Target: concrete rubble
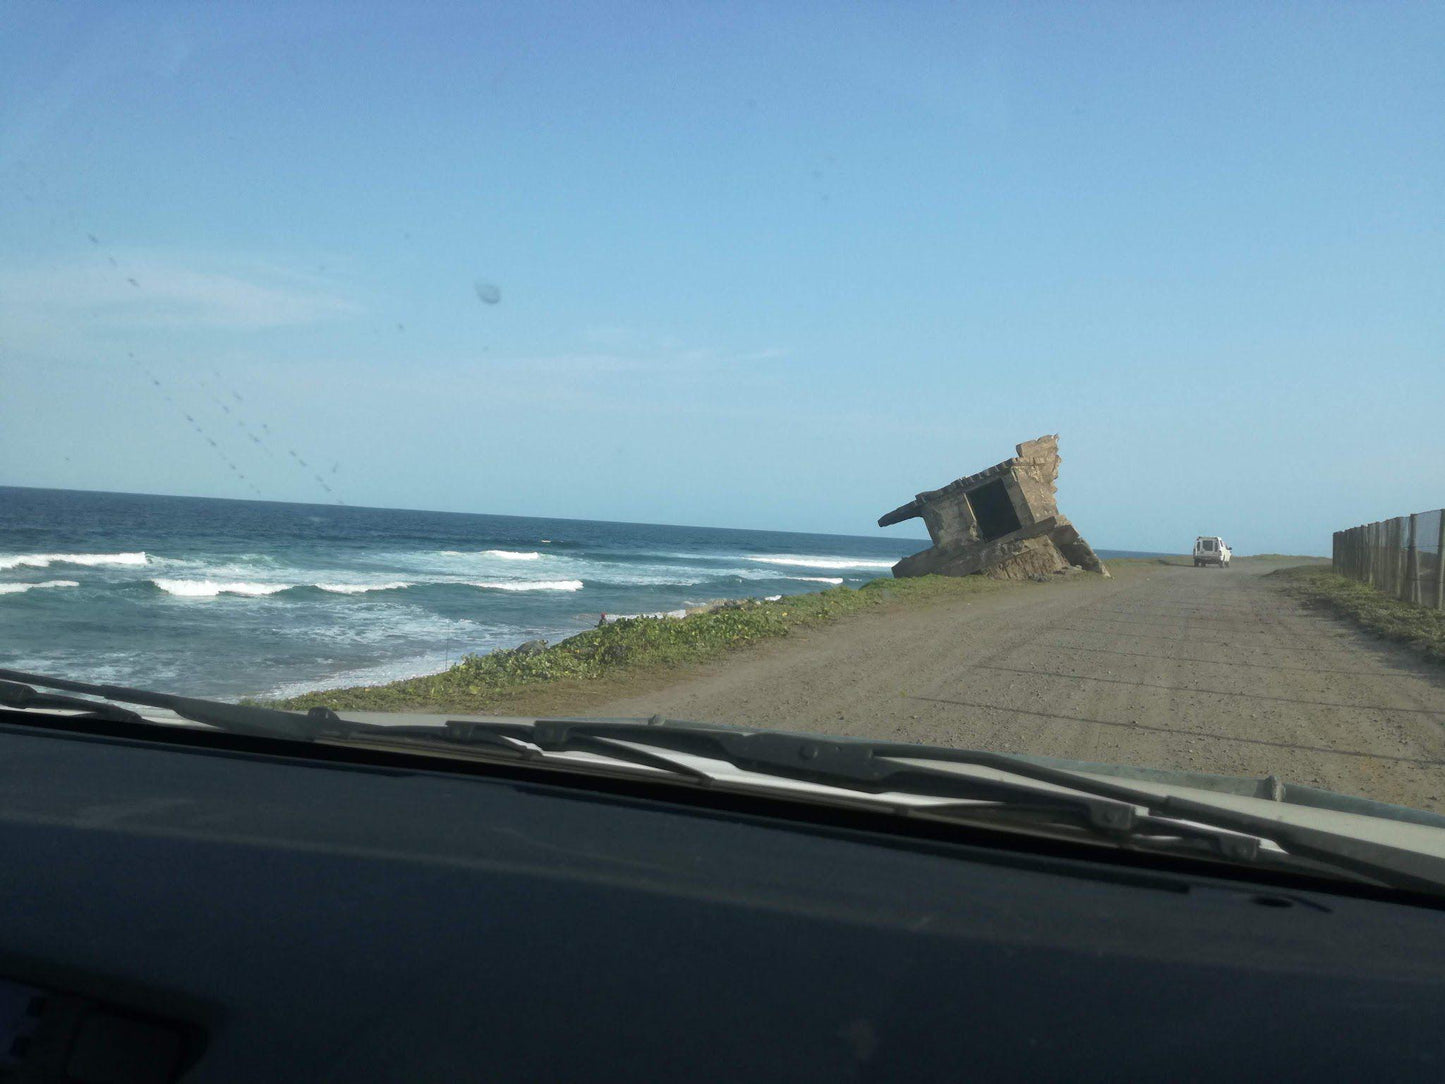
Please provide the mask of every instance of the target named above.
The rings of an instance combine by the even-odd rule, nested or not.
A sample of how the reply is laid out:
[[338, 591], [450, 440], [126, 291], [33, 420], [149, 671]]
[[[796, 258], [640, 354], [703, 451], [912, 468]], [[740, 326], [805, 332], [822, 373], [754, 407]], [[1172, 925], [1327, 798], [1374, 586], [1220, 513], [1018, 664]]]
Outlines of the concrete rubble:
[[877, 520], [880, 528], [918, 517], [924, 519], [934, 546], [902, 559], [892, 567], [895, 578], [934, 574], [962, 576], [982, 573], [996, 579], [1039, 579], [1080, 569], [1108, 576], [1107, 568], [1057, 506], [1055, 484], [1061, 459], [1055, 434], [1016, 445], [1016, 455], [983, 471], [951, 482], [941, 489], [925, 492]]

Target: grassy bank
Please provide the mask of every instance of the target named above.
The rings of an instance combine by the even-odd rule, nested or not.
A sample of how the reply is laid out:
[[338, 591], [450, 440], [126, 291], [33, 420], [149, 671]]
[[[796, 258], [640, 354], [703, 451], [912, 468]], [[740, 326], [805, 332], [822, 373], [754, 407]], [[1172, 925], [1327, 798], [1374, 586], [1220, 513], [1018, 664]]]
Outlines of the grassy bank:
[[1345, 618], [1383, 639], [1409, 644], [1425, 657], [1445, 665], [1445, 612], [1405, 602], [1385, 595], [1374, 588], [1334, 573], [1329, 565], [1283, 569], [1270, 575], [1280, 580], [1286, 591], [1309, 604], [1323, 608]]
[[882, 606], [936, 603], [995, 591], [1039, 588], [1036, 584], [998, 582], [979, 576], [960, 578], [931, 576], [905, 580], [877, 579], [857, 589], [837, 587], [817, 593], [789, 596], [773, 601], [744, 600], [682, 618], [628, 618], [582, 633], [537, 652], [501, 651], [481, 656], [471, 655], [444, 672], [382, 685], [308, 693], [278, 703], [294, 710], [324, 705], [339, 709], [389, 711], [418, 710], [497, 714], [535, 701], [538, 693], [556, 694], [559, 705], [578, 689], [616, 678], [717, 658], [733, 650]]

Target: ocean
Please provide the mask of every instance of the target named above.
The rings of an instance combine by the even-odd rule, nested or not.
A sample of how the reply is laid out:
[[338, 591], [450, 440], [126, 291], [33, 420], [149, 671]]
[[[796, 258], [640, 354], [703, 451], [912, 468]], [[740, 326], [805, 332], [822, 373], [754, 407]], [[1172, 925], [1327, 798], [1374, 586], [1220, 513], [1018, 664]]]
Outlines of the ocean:
[[377, 683], [438, 671], [467, 653], [483, 653], [536, 638], [555, 641], [596, 625], [600, 617], [675, 612], [712, 599], [797, 594], [884, 576], [899, 557], [927, 546], [927, 540], [849, 536], [0, 487], [0, 667], [226, 699], [292, 694], [318, 688]]

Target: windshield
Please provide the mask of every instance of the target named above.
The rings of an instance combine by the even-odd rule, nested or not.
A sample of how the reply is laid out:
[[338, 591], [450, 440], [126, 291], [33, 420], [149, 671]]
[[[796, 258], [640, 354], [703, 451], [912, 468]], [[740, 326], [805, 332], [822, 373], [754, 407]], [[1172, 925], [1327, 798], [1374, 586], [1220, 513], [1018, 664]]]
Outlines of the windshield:
[[230, 8], [9, 3], [0, 59], [0, 668], [240, 702], [436, 714], [673, 718], [1266, 780], [1445, 813], [1445, 568], [1442, 564], [1445, 236], [1445, 21], [1439, 6], [1103, 5], [244, 5]]

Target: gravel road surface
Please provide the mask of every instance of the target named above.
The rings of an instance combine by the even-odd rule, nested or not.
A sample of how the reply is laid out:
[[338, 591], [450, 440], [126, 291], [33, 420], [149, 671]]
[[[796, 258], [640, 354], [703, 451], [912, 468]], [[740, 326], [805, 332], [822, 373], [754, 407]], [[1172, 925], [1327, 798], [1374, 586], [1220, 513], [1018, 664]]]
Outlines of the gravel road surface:
[[1286, 597], [1265, 574], [1298, 561], [1246, 558], [1227, 571], [1145, 561], [1119, 565], [1112, 580], [1084, 577], [984, 594], [965, 601], [868, 613], [690, 671], [674, 684], [588, 707], [588, 714], [619, 716], [662, 714], [675, 717], [1236, 775], [1266, 776], [1445, 813], [1445, 671]]

